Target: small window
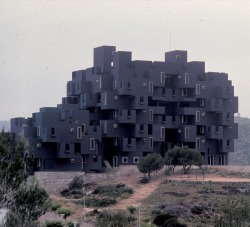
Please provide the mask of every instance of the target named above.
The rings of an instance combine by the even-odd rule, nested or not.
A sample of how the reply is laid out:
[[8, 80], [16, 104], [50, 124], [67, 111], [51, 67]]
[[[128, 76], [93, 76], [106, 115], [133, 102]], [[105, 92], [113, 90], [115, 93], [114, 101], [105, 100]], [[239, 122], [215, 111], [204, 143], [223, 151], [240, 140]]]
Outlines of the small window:
[[152, 149], [154, 145], [153, 138], [154, 137], [149, 137], [149, 148], [151, 148]]
[[132, 115], [131, 110], [128, 110], [127, 115], [128, 118], [131, 118]]
[[196, 84], [196, 95], [200, 95], [200, 84]]
[[173, 124], [176, 123], [176, 116], [174, 114], [172, 117], [172, 122]]
[[37, 166], [38, 168], [41, 167], [41, 158], [37, 158]]
[[86, 163], [87, 161], [87, 155], [82, 155], [82, 163]]
[[117, 110], [113, 110], [113, 119], [116, 119], [117, 117]]
[[187, 127], [185, 127], [185, 138], [189, 138], [189, 128]]
[[122, 163], [124, 164], [128, 163], [128, 157], [122, 157]]
[[165, 83], [165, 72], [161, 72], [161, 83]]
[[77, 127], [77, 139], [82, 139], [82, 128], [81, 127]]
[[196, 122], [200, 122], [200, 111], [196, 111]]
[[53, 126], [51, 129], [51, 136], [55, 136], [55, 128]]
[[104, 93], [104, 105], [107, 105], [107, 95], [108, 94]]
[[200, 107], [205, 107], [205, 99], [199, 99], [199, 103]]
[[127, 146], [131, 147], [132, 145], [132, 139], [130, 138], [128, 138], [127, 142], [128, 140], [127, 145]]
[[182, 123], [187, 123], [187, 115], [182, 115]]
[[93, 157], [93, 162], [97, 162], [98, 160], [98, 158], [95, 154]]
[[226, 142], [226, 146], [229, 147], [230, 147], [230, 142], [229, 138]]
[[65, 150], [68, 151], [70, 150], [70, 147], [68, 143], [66, 143], [65, 146]]
[[172, 96], [176, 96], [176, 89], [172, 89]]
[[185, 73], [185, 84], [189, 84], [189, 73]]
[[37, 128], [37, 137], [40, 137], [41, 135], [41, 127], [39, 125]]
[[139, 157], [133, 157], [133, 162], [134, 164], [139, 163]]
[[187, 96], [187, 89], [182, 89], [182, 96]]
[[131, 88], [131, 83], [129, 81], [127, 84], [127, 89], [130, 90]]
[[140, 96], [140, 104], [143, 104], [144, 102], [144, 97], [142, 96]]
[[196, 149], [200, 149], [200, 138], [196, 138]]
[[229, 122], [230, 119], [230, 113], [228, 111], [226, 118]]
[[117, 81], [113, 81], [113, 91], [116, 91], [117, 89]]
[[81, 126], [81, 133], [86, 133], [86, 126], [87, 125], [83, 124]]
[[172, 92], [172, 96], [176, 96], [176, 91], [173, 87]]
[[165, 138], [165, 128], [163, 127], [161, 127], [161, 138]]
[[95, 138], [90, 138], [90, 150], [95, 150]]
[[153, 121], [153, 109], [150, 109], [149, 112], [149, 121]]
[[99, 87], [102, 88], [102, 79], [103, 78], [99, 77]]
[[144, 132], [144, 125], [142, 123], [140, 126], [140, 132]]
[[153, 93], [153, 82], [149, 82], [149, 93]]
[[70, 163], [73, 164], [75, 163], [75, 159], [70, 159]]

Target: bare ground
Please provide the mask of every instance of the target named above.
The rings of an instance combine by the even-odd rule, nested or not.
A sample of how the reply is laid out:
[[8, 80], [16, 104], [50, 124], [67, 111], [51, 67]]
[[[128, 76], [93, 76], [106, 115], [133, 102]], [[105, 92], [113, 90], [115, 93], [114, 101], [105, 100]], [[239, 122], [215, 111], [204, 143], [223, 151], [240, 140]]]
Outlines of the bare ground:
[[[94, 182], [100, 184], [116, 184], [121, 182], [132, 188], [134, 190], [134, 194], [130, 197], [122, 200], [115, 205], [107, 208], [108, 209], [127, 209], [128, 206], [133, 205], [137, 205], [150, 195], [154, 190], [158, 188], [161, 183], [165, 180], [178, 181], [199, 181], [222, 182], [250, 182], [250, 166], [217, 166], [209, 167], [208, 173], [207, 171], [204, 176], [204, 178], [202, 173], [196, 174], [195, 170], [189, 176], [181, 174], [180, 169], [177, 169], [175, 174], [168, 176], [164, 175], [164, 170], [161, 171], [158, 176], [152, 176], [151, 181], [147, 184], [140, 184], [139, 180], [142, 176], [135, 167], [129, 166], [130, 167], [125, 167], [113, 171], [109, 173], [88, 174], [84, 175], [84, 182]], [[53, 188], [50, 184], [46, 187], [50, 192], [52, 199], [61, 203], [66, 207], [69, 207], [74, 210], [74, 214], [67, 219], [70, 220], [77, 220], [81, 221], [85, 213], [93, 209], [86, 209], [83, 212], [83, 207], [70, 202], [63, 198], [58, 193], [62, 187], [62, 186], [55, 187], [55, 183]], [[49, 212], [41, 218], [42, 223], [45, 219], [61, 220], [63, 219], [56, 214]], [[82, 223], [81, 227], [90, 227], [94, 225], [91, 225], [86, 223]]]

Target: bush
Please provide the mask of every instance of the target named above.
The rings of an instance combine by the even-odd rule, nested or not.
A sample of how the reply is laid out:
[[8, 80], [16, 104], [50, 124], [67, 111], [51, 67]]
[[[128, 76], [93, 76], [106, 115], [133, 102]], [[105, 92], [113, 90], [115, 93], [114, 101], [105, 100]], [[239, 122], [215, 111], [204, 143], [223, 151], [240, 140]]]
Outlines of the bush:
[[69, 183], [68, 188], [69, 190], [76, 189], [82, 189], [84, 186], [84, 182], [81, 176], [75, 176], [71, 182]]
[[63, 189], [60, 193], [62, 196], [67, 197], [71, 195], [71, 192], [67, 189]]
[[166, 213], [168, 214], [160, 214], [155, 217], [153, 221], [153, 223], [157, 225], [157, 226], [161, 226], [169, 220], [175, 218], [176, 218], [176, 216]]
[[46, 220], [45, 222], [45, 226], [48, 227], [63, 227], [63, 223], [61, 221], [57, 221], [53, 220], [52, 221]]
[[97, 226], [100, 227], [109, 227], [113, 226], [118, 227], [125, 227], [129, 226], [128, 217], [122, 210], [118, 210], [120, 211], [112, 212], [106, 211], [102, 211], [98, 217], [97, 218]]
[[61, 206], [61, 204], [57, 203], [53, 203], [51, 206], [51, 210], [54, 212], [56, 212], [56, 210], [58, 210]]
[[96, 194], [104, 196], [115, 197], [119, 197], [123, 195], [124, 194], [133, 194], [133, 189], [127, 187], [123, 184], [119, 184], [115, 186], [111, 185], [98, 186], [93, 192], [93, 194]]
[[165, 222], [162, 227], [187, 227], [187, 225], [179, 223], [180, 222], [176, 219], [178, 218], [173, 217], [175, 218], [172, 218]]
[[149, 183], [149, 178], [145, 177], [144, 177], [140, 179], [139, 182], [140, 183], [144, 184]]
[[112, 198], [87, 198], [85, 202], [86, 206], [95, 207], [104, 207], [115, 204], [117, 203], [116, 199]]
[[61, 208], [59, 209], [58, 210], [58, 214], [63, 214], [63, 218], [65, 219], [66, 222], [67, 217], [71, 215], [72, 213], [73, 215], [73, 211], [69, 208]]

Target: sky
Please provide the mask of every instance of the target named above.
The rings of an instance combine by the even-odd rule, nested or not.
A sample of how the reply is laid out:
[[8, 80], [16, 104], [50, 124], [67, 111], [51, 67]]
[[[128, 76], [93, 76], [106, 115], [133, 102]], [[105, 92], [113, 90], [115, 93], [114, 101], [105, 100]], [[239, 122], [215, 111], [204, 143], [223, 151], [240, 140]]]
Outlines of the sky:
[[132, 52], [132, 60], [139, 60], [164, 61], [164, 53], [171, 50], [188, 50], [188, 61], [206, 61], [206, 72], [227, 72], [234, 86], [235, 95], [239, 97], [239, 114], [244, 117], [250, 117], [250, 72], [249, 68], [250, 58], [250, 1], [187, 1], [166, 1], [149, 0], [119, 1], [99, 1], [95, 0], [71, 1], [56, 0], [52, 1], [6, 1], [0, 0], [0, 120], [8, 120], [15, 117], [31, 117], [33, 112], [38, 112], [41, 107], [53, 107], [60, 103], [62, 98], [66, 96], [66, 84], [71, 78], [72, 71], [93, 67], [93, 48], [104, 45], [116, 46], [116, 50]]

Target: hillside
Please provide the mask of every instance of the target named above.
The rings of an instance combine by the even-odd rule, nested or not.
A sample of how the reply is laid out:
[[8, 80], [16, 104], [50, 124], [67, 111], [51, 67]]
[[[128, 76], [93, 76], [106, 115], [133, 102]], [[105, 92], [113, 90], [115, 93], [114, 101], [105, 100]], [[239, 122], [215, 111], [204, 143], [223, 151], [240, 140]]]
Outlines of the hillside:
[[238, 135], [239, 139], [235, 140], [235, 152], [229, 154], [229, 163], [232, 164], [250, 164], [250, 119], [248, 118], [239, 117], [235, 117], [235, 122], [238, 123], [238, 128], [239, 130]]
[[0, 128], [1, 132], [3, 128], [4, 130], [5, 131], [10, 131], [10, 122], [8, 121], [0, 121]]

